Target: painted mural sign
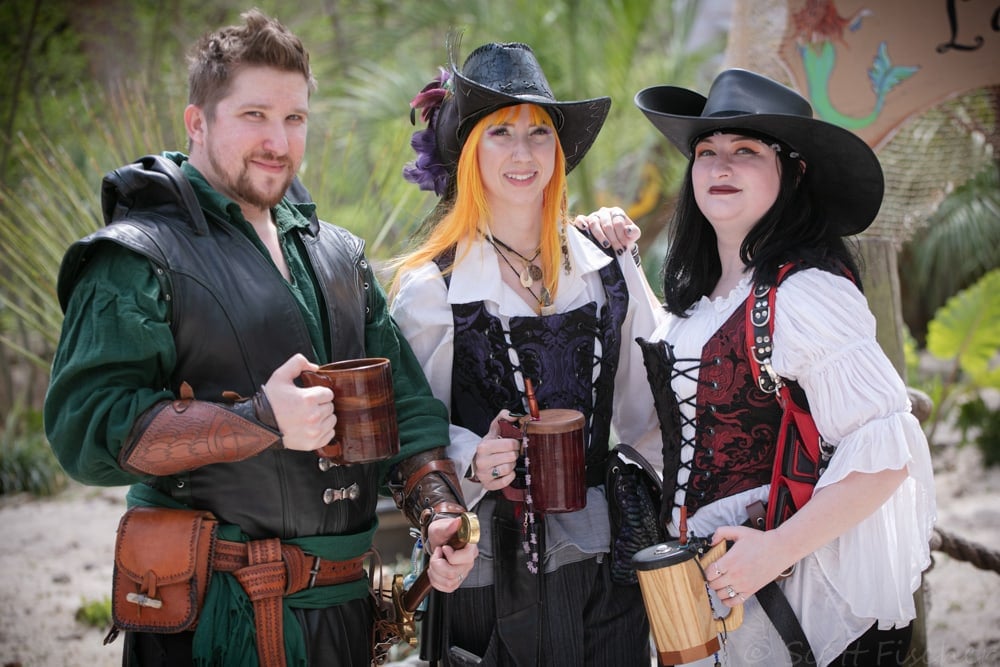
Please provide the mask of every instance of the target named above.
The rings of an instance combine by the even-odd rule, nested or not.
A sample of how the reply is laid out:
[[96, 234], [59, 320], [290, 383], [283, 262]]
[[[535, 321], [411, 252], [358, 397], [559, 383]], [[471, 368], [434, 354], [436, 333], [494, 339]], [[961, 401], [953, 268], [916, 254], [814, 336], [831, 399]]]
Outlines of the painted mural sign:
[[788, 26], [781, 47], [781, 59], [787, 67], [796, 88], [810, 99], [816, 116], [856, 132], [872, 146], [879, 148], [906, 119], [958, 94], [989, 85], [1000, 85], [1000, 0], [789, 0]]

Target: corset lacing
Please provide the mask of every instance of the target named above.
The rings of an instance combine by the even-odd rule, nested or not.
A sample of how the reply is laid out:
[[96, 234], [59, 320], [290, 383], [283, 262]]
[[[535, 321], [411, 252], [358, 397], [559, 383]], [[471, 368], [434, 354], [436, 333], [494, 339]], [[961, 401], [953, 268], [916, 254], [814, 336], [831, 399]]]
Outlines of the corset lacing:
[[[697, 445], [699, 431], [712, 436], [715, 430], [711, 427], [702, 427], [696, 419], [698, 391], [690, 392], [683, 398], [676, 396], [679, 408], [679, 435], [681, 448], [675, 493], [674, 499], [676, 503], [678, 490], [683, 493], [684, 504], [688, 504], [687, 499], [689, 484], [693, 470], [694, 450]], [[682, 377], [699, 385], [718, 390], [718, 382], [700, 379], [701, 369], [721, 363], [718, 357], [705, 361], [700, 358], [678, 358], [674, 356], [673, 346], [667, 345], [665, 349], [669, 363], [670, 379], [672, 385], [677, 378]], [[684, 409], [685, 406], [690, 408], [690, 417]], [[691, 427], [691, 431], [687, 431], [686, 427]], [[688, 432], [693, 434], [690, 438]]]
[[[527, 415], [528, 407], [527, 400], [525, 396], [523, 367], [516, 348], [513, 342], [510, 329], [503, 325], [502, 332], [504, 344], [508, 351], [508, 357], [513, 369], [515, 384], [520, 393], [524, 411]], [[596, 402], [598, 382], [601, 372], [603, 353], [602, 339], [598, 328], [581, 323], [577, 323], [578, 328], [587, 328], [594, 339], [592, 359], [591, 386], [591, 396], [590, 405], [593, 406]], [[593, 409], [585, 411], [584, 415], [587, 420], [584, 432], [590, 433], [590, 423], [593, 418]], [[544, 378], [531, 378], [537, 391]]]
[[[540, 561], [537, 520], [531, 493], [530, 447], [529, 437], [526, 432], [523, 439], [526, 489], [525, 510], [522, 520], [522, 549], [528, 557], [527, 569], [533, 574], [539, 573]], [[518, 353], [513, 343], [511, 332], [508, 327], [501, 325], [505, 345], [508, 351], [508, 357], [513, 368], [515, 384], [521, 395], [524, 414], [528, 414], [529, 408], [525, 388], [523, 367]], [[588, 327], [583, 323], [576, 323], [579, 328], [588, 328], [594, 339], [594, 353], [592, 357], [592, 370], [591, 383], [593, 387], [591, 394], [591, 407], [596, 401], [596, 392], [597, 380], [600, 376], [602, 355], [603, 350], [600, 333], [595, 327]], [[585, 432], [590, 433], [590, 422], [593, 417], [592, 409], [585, 414], [586, 421]], [[541, 379], [535, 378], [533, 382], [537, 383]]]

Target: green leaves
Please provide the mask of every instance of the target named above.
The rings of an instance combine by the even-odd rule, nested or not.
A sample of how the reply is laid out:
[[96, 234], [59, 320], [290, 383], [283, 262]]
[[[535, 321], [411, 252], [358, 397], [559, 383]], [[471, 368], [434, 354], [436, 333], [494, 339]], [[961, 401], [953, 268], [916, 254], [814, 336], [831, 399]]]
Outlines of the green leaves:
[[960, 369], [978, 386], [1000, 388], [1000, 369], [997, 365], [997, 359], [1000, 354], [1000, 269], [995, 269], [985, 275], [971, 287], [950, 298], [928, 325], [927, 350], [942, 360], [955, 359]]
[[912, 246], [912, 269], [908, 278], [914, 281], [914, 287], [928, 305], [939, 306], [951, 295], [970, 284], [989, 269], [1000, 266], [1000, 189], [1000, 170], [991, 163], [949, 194], [930, 218], [917, 243]]
[[[558, 99], [610, 95], [614, 101], [608, 122], [584, 163], [570, 175], [571, 211], [589, 211], [600, 205], [623, 204], [645, 218], [644, 246], [655, 240], [670, 190], [678, 181], [675, 158], [630, 102], [637, 89], [659, 82], [693, 86], [709, 60], [723, 51], [726, 37], [722, 25], [708, 25], [710, 39], [690, 42], [699, 4], [694, 0], [554, 0], [549, 3], [431, 0], [406, 5], [383, 0], [364, 3], [310, 2], [295, 4], [262, 0], [261, 9], [280, 18], [307, 43], [320, 88], [311, 100], [310, 141], [301, 176], [324, 218], [366, 238], [369, 258], [380, 266], [410, 244], [417, 228], [436, 200], [401, 178], [402, 165], [413, 158], [408, 102], [446, 60], [445, 37], [452, 28], [465, 31], [459, 58], [486, 41], [525, 41], [536, 50]], [[102, 224], [99, 187], [103, 173], [150, 153], [186, 149], [181, 112], [186, 102], [185, 67], [181, 54], [195, 37], [209, 28], [236, 22], [243, 6], [234, 2], [129, 3], [119, 0], [82, 9], [54, 3], [35, 3], [43, 10], [33, 25], [18, 3], [0, 3], [0, 33], [10, 37], [0, 69], [13, 82], [22, 70], [21, 87], [0, 100], [9, 132], [0, 142], [9, 157], [0, 176], [0, 398], [17, 393], [9, 358], [28, 367], [38, 382], [46, 374], [63, 320], [55, 295], [56, 274], [65, 248]], [[132, 38], [116, 46], [114, 59], [104, 58], [107, 35], [90, 27], [128, 29]]]

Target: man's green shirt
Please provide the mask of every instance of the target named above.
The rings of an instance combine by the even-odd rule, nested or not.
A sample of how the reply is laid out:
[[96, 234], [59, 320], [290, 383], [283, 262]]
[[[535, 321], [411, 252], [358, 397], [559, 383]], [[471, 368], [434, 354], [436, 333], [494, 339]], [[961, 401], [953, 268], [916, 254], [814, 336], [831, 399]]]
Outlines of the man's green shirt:
[[[158, 401], [174, 397], [168, 385], [178, 356], [169, 323], [170, 305], [164, 298], [156, 267], [147, 259], [114, 243], [102, 243], [94, 250], [73, 289], [53, 364], [44, 417], [48, 438], [63, 467], [73, 478], [90, 485], [125, 485], [139, 480], [118, 467], [117, 457], [136, 418]], [[448, 443], [448, 421], [446, 407], [433, 397], [417, 361], [389, 315], [385, 292], [375, 283], [375, 306], [364, 331], [367, 356], [390, 358], [393, 370], [397, 415], [403, 456]], [[319, 289], [295, 229], [308, 226], [313, 204], [292, 204], [285, 200], [273, 209], [281, 246], [291, 276], [286, 285], [297, 302], [313, 345], [313, 361], [320, 364], [330, 361], [326, 343], [329, 325], [320, 302]], [[232, 226], [251, 239], [266, 258], [269, 254], [236, 203], [212, 189], [199, 172], [178, 153], [167, 154], [179, 163], [194, 189], [208, 224]]]

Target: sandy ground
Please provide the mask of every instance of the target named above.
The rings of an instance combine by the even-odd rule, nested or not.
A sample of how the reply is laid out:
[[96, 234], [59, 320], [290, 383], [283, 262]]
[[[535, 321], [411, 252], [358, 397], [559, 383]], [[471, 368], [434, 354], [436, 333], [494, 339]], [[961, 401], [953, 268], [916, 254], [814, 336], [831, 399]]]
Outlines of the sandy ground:
[[[120, 664], [121, 640], [109, 646], [101, 645], [106, 630], [87, 627], [73, 618], [82, 602], [98, 600], [109, 595], [115, 530], [124, 506], [124, 489], [95, 489], [74, 485], [54, 498], [38, 499], [22, 496], [0, 499], [0, 667], [108, 667]], [[935, 550], [934, 564], [926, 577], [927, 664], [933, 667], [960, 665], [1000, 665], [1000, 576]], [[1000, 552], [1000, 469], [982, 470], [976, 448], [952, 448], [935, 454], [939, 511], [938, 526], [949, 533], [995, 553]]]

